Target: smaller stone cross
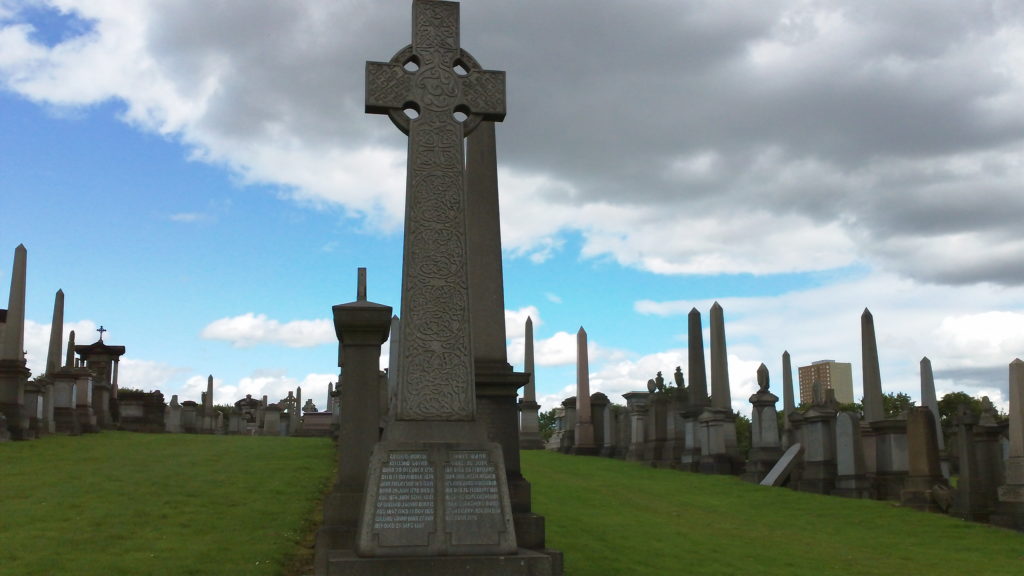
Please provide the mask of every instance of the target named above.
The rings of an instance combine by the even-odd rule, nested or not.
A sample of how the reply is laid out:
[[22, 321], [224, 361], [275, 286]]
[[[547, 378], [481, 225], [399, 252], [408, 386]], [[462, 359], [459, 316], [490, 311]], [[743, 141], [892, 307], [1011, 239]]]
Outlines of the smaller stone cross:
[[101, 325], [99, 329], [96, 330], [100, 333], [100, 341], [104, 340], [103, 339], [103, 335], [107, 330]]
[[367, 282], [366, 267], [359, 267], [357, 273], [357, 301], [362, 302], [367, 301]]

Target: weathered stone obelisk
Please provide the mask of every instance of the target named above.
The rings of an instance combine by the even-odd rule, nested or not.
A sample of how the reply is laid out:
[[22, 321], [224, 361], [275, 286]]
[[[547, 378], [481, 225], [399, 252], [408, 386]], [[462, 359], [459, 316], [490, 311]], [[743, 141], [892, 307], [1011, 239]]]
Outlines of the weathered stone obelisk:
[[[551, 566], [551, 558], [518, 550], [501, 446], [487, 440], [487, 431], [477, 419], [469, 269], [467, 202], [463, 140], [483, 120], [501, 121], [505, 113], [505, 73], [483, 70], [472, 56], [459, 46], [459, 5], [449, 2], [414, 0], [412, 44], [398, 51], [389, 62], [367, 62], [366, 112], [386, 114], [409, 137], [396, 416], [371, 454], [356, 546], [358, 557], [339, 555], [330, 557], [329, 573], [419, 574], [484, 573], [536, 573], [538, 565]], [[405, 110], [416, 110], [416, 119], [406, 115]], [[458, 112], [467, 115], [463, 122], [455, 117]]]
[[54, 418], [55, 404], [55, 391], [54, 387], [55, 375], [61, 369], [62, 352], [63, 324], [65, 297], [63, 291], [59, 289], [55, 295], [54, 308], [52, 318], [45, 374], [43, 378], [38, 379], [43, 388], [43, 418], [41, 423], [42, 429], [45, 433], [56, 433], [56, 427]]
[[884, 407], [878, 353], [873, 316], [866, 307], [861, 318], [862, 339], [863, 395], [864, 412], [867, 429], [863, 430], [864, 449], [869, 475], [873, 475], [874, 486], [879, 499], [890, 500], [899, 500], [908, 471], [907, 446], [907, 421], [896, 418], [886, 418]]
[[572, 452], [581, 455], [595, 455], [597, 451], [594, 435], [593, 421], [591, 412], [589, 384], [589, 359], [587, 333], [581, 326], [577, 334], [577, 375], [576, 400], [577, 416], [575, 430], [575, 441]]
[[684, 438], [684, 448], [682, 453], [680, 466], [683, 471], [697, 472], [700, 466], [703, 429], [699, 424], [698, 419], [709, 403], [701, 315], [697, 308], [692, 308], [688, 315], [688, 368], [690, 385], [687, 389], [687, 404], [681, 413]]
[[927, 357], [923, 357], [920, 362], [921, 394], [921, 404], [932, 411], [940, 457], [940, 465], [942, 476], [948, 479], [950, 474], [949, 461], [940, 416], [931, 362]]
[[529, 382], [531, 375], [524, 372], [515, 372], [507, 357], [505, 314], [495, 124], [485, 120], [467, 137], [466, 166], [469, 287], [477, 418], [485, 424], [488, 440], [499, 444], [502, 451], [518, 547], [543, 550], [545, 544], [544, 518], [531, 512], [531, 486], [521, 473], [518, 394], [518, 390]]
[[866, 307], [861, 317], [863, 388], [863, 407], [865, 422], [869, 424], [873, 422], [885, 419], [885, 415], [879, 363], [873, 316]]
[[711, 364], [711, 406], [705, 409], [699, 418], [699, 423], [703, 432], [702, 439], [700, 471], [704, 473], [732, 474], [738, 465], [738, 460], [735, 418], [732, 411], [723, 310], [719, 303], [715, 301], [710, 312]]
[[1009, 364], [1009, 450], [1006, 462], [1005, 484], [998, 487], [998, 501], [996, 514], [992, 517], [993, 523], [1018, 530], [1024, 530], [1024, 361], [1018, 358]]
[[15, 250], [12, 272], [8, 308], [5, 312], [5, 323], [2, 341], [0, 345], [0, 412], [6, 417], [8, 430], [12, 439], [20, 440], [31, 438], [29, 421], [30, 415], [25, 406], [25, 384], [30, 375], [24, 355], [24, 334], [27, 263], [27, 251], [23, 245], [19, 245]]
[[783, 384], [783, 413], [782, 417], [783, 427], [783, 448], [787, 448], [791, 445], [796, 442], [790, 420], [790, 414], [796, 410], [795, 402], [791, 362], [791, 358], [788, 351], [784, 351], [782, 358]]
[[529, 376], [529, 380], [523, 391], [523, 397], [519, 400], [520, 420], [520, 449], [544, 449], [544, 443], [539, 431], [539, 405], [536, 401], [534, 344], [533, 325], [532, 318], [528, 317], [525, 326], [524, 357], [524, 370]]

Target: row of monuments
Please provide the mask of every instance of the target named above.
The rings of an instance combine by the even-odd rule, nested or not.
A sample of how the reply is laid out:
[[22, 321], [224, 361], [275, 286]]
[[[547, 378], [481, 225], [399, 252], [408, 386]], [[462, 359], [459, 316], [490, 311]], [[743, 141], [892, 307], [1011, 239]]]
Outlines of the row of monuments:
[[[763, 363], [757, 371], [758, 391], [749, 398], [751, 409], [750, 447], [745, 455], [739, 452], [733, 411], [714, 397], [730, 400], [722, 309], [716, 302], [711, 311], [711, 397], [707, 393], [700, 314], [692, 309], [689, 318], [689, 387], [685, 384], [681, 366], [674, 371], [674, 386], [666, 385], [661, 373], [648, 382], [648, 390], [624, 393], [625, 406], [614, 405], [604, 393], [590, 394], [586, 376], [586, 355], [580, 354], [577, 396], [565, 399], [556, 413], [556, 429], [546, 448], [572, 454], [597, 454], [692, 472], [740, 475], [744, 480], [827, 495], [888, 500], [918, 509], [945, 512], [961, 518], [1024, 530], [1024, 362], [1017, 358], [1009, 366], [1010, 419], [1001, 422], [985, 397], [980, 415], [964, 404], [952, 419], [952, 430], [942, 430], [930, 359], [921, 359], [921, 405], [894, 416], [885, 414], [873, 317], [868, 309], [862, 314], [863, 414], [842, 409], [830, 387], [814, 384], [811, 405], [796, 409], [789, 352], [783, 354], [783, 413], [776, 409], [779, 398], [769, 390], [769, 370]], [[955, 488], [948, 483], [952, 468], [958, 478]], [[533, 436], [523, 419], [523, 440]], [[580, 344], [585, 348], [585, 332], [580, 330]], [[947, 434], [953, 439], [948, 450], [944, 442]]]

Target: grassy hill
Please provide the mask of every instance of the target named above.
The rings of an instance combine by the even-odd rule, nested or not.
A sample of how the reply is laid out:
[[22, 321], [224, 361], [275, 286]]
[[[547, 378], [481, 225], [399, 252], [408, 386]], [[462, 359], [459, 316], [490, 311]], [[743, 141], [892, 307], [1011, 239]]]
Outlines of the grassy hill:
[[[0, 575], [288, 575], [306, 574], [318, 504], [333, 475], [334, 446], [326, 439], [161, 435], [108, 432], [78, 437], [49, 437], [38, 441], [0, 444]], [[524, 473], [533, 485], [534, 510], [547, 517], [548, 545], [564, 551], [568, 576], [713, 574], [972, 575], [1024, 574], [1024, 535], [877, 502], [824, 497], [745, 484], [736, 479], [653, 469], [627, 462], [540, 452], [523, 452]]]
[[733, 477], [719, 477], [648, 468], [634, 463], [530, 451], [523, 453], [524, 474], [532, 482], [534, 511], [546, 516], [548, 545], [565, 553], [566, 574], [573, 576], [600, 576], [626, 574], [779, 575], [1017, 575], [1024, 574], [1024, 534], [898, 507], [886, 502], [842, 499], [746, 484]]

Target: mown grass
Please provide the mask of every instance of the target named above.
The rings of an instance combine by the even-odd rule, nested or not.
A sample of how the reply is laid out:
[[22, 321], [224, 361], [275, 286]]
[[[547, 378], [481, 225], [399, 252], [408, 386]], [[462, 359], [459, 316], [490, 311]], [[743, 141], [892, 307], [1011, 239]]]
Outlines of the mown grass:
[[523, 451], [523, 473], [532, 483], [533, 509], [546, 517], [548, 546], [564, 551], [567, 576], [707, 574], [808, 575], [1024, 575], [1024, 534], [893, 506], [889, 503], [820, 496], [742, 483], [737, 479], [654, 469], [626, 462], [590, 457], [572, 457], [549, 452]]
[[110, 431], [77, 437], [54, 436], [35, 441], [0, 444], [0, 573], [21, 576], [50, 574], [101, 575], [280, 575], [296, 569], [309, 557], [308, 538], [321, 497], [326, 490], [334, 468], [333, 445], [323, 438], [296, 438], [138, 434]]

